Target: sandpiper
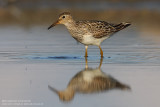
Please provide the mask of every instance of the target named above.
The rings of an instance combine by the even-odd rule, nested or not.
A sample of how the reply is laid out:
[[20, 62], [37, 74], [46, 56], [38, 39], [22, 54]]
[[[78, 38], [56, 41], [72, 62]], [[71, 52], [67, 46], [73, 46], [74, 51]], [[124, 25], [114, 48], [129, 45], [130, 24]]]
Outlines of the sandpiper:
[[101, 57], [103, 57], [103, 52], [100, 45], [101, 45], [102, 42], [113, 35], [115, 33], [127, 27], [132, 24], [125, 22], [121, 22], [123, 23], [117, 24], [109, 23], [104, 21], [90, 20], [76, 21], [74, 20], [69, 12], [65, 12], [61, 14], [60, 13], [58, 20], [50, 26], [47, 28], [49, 29], [58, 24], [64, 24], [67, 28], [70, 33], [74, 39], [81, 43], [85, 45], [85, 57], [87, 57], [88, 56], [87, 51], [89, 45], [95, 45], [99, 47], [100, 51]]
[[101, 57], [101, 60], [99, 66], [100, 67], [94, 68], [90, 68], [88, 67], [87, 58], [86, 59], [86, 64], [85, 69], [82, 70], [75, 75], [70, 81], [66, 89], [60, 91], [54, 88], [55, 87], [48, 86], [48, 88], [59, 96], [60, 100], [65, 101], [70, 101], [75, 97], [73, 96], [77, 93], [89, 94], [87, 93], [95, 93], [107, 91], [114, 89], [126, 90], [130, 90], [131, 89], [130, 86], [124, 84], [115, 79], [111, 76], [103, 72], [102, 73], [101, 67], [103, 59]]

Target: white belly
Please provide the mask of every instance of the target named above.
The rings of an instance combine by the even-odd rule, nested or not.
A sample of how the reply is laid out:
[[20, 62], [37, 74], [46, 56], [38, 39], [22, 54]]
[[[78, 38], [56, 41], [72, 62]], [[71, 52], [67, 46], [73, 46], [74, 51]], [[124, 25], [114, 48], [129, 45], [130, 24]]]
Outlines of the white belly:
[[84, 81], [88, 82], [92, 82], [94, 78], [98, 76], [103, 77], [104, 77], [104, 74], [99, 70], [101, 69], [96, 69], [92, 70], [87, 70], [83, 72], [83, 77]]
[[99, 46], [101, 43], [102, 42], [109, 37], [97, 38], [95, 38], [91, 35], [84, 35], [83, 38], [82, 43], [86, 45], [95, 45]]

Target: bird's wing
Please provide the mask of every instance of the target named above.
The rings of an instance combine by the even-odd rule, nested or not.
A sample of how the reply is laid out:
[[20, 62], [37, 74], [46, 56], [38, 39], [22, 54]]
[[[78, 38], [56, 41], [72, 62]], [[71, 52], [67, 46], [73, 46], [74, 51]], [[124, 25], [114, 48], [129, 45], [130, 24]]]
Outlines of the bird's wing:
[[93, 84], [98, 84], [99, 89], [102, 89], [100, 90], [105, 89], [107, 90], [108, 89], [118, 88], [116, 89], [123, 89], [130, 90], [130, 86], [126, 85], [122, 83], [110, 76], [106, 77], [108, 76], [104, 77], [99, 76], [95, 77], [93, 81], [94, 81]]
[[115, 32], [116, 30], [113, 25], [113, 24], [108, 23], [104, 21], [96, 21], [92, 20], [94, 21], [87, 21], [86, 23], [88, 26], [88, 31], [93, 34], [93, 37], [98, 38], [100, 38], [108, 36]]

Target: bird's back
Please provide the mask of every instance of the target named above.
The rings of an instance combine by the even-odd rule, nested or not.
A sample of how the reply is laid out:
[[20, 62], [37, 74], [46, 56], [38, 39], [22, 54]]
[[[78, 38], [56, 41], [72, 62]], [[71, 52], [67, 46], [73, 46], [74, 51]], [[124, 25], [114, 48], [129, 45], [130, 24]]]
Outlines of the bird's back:
[[125, 22], [118, 24], [109, 23], [104, 21], [91, 20], [89, 21], [77, 21], [76, 24], [80, 29], [78, 30], [86, 31], [86, 33], [90, 33], [94, 36], [93, 37], [97, 38], [101, 38], [104, 37], [109, 36], [114, 33], [119, 31], [129, 26], [131, 24], [129, 23], [125, 23]]

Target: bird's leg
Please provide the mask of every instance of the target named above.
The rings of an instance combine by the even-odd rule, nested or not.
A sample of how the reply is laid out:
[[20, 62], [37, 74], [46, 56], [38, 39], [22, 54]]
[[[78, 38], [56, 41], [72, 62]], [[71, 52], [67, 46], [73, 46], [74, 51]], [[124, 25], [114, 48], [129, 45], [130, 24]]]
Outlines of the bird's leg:
[[100, 69], [103, 61], [103, 57], [102, 56], [100, 60], [99, 69]]
[[88, 53], [87, 52], [88, 46], [85, 46], [85, 57], [88, 57]]
[[100, 46], [99, 46], [101, 57], [103, 57], [103, 52]]
[[86, 56], [85, 59], [85, 69], [88, 69], [88, 61]]

